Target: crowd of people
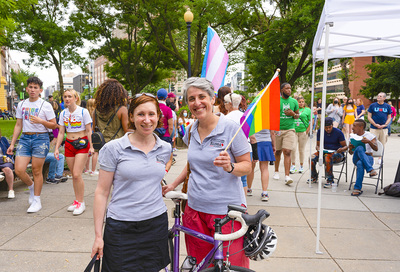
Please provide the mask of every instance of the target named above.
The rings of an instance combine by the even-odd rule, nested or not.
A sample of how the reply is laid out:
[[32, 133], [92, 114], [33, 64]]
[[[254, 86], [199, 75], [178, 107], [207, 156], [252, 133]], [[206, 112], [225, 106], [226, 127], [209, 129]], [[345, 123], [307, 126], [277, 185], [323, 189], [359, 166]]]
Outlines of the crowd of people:
[[[189, 171], [188, 200], [183, 217], [183, 226], [212, 236], [214, 219], [224, 217], [227, 213], [227, 205], [232, 204], [247, 207], [246, 196], [253, 196], [254, 169], [259, 161], [262, 191], [259, 198], [263, 201], [268, 201], [269, 165], [274, 164], [273, 180], [282, 180], [284, 185], [290, 186], [293, 182], [291, 174], [305, 172], [305, 148], [311, 132], [317, 132], [316, 152], [311, 157], [311, 182], [318, 181], [316, 165], [321, 154], [325, 165], [325, 187], [329, 188], [335, 182], [332, 169], [333, 163], [342, 161], [347, 150], [353, 155], [353, 162], [357, 167], [355, 188], [351, 195], [358, 196], [362, 193], [364, 170], [374, 177], [377, 173], [373, 168], [372, 150], [377, 150], [377, 141], [385, 145], [396, 113], [393, 106], [385, 103], [386, 95], [381, 92], [377, 97], [377, 101], [365, 109], [361, 99], [346, 98], [341, 105], [339, 97], [335, 97], [326, 109], [327, 116], [322, 116], [322, 100], [318, 99], [311, 110], [302, 96], [292, 96], [291, 84], [285, 83], [281, 84], [280, 113], [280, 131], [264, 129], [247, 138], [245, 134], [239, 131], [241, 119], [247, 108], [246, 98], [231, 91], [229, 87], [223, 86], [215, 93], [213, 83], [203, 78], [192, 77], [186, 80], [183, 87], [183, 98], [188, 107], [183, 107], [176, 95], [162, 88], [155, 94], [140, 93], [131, 98], [118, 80], [108, 79], [99, 86], [94, 99], [89, 99], [84, 108], [78, 92], [70, 88], [64, 91], [61, 103], [55, 102], [51, 96], [47, 102], [40, 97], [42, 82], [38, 77], [30, 77], [27, 83], [28, 99], [21, 101], [16, 109], [17, 123], [10, 143], [0, 134], [0, 152], [6, 157], [0, 167], [0, 179], [5, 176], [9, 189], [8, 198], [16, 197], [13, 188], [14, 172], [30, 188], [28, 213], [35, 213], [41, 210], [42, 205], [40, 197], [43, 184], [42, 168], [45, 162], [50, 163], [47, 183], [54, 184], [68, 180], [63, 174], [65, 160], [71, 173], [75, 198], [67, 210], [74, 215], [81, 215], [85, 210], [83, 173], [98, 177], [93, 208], [94, 212], [95, 238], [92, 250], [92, 257], [97, 252], [103, 259], [104, 271], [124, 270], [158, 271], [169, 263], [168, 244], [168, 222], [166, 208], [162, 196], [184, 182]], [[176, 179], [166, 183], [165, 177], [173, 164], [178, 137], [188, 146], [188, 163]], [[187, 253], [200, 261], [213, 246], [186, 235]], [[249, 259], [243, 254], [243, 237], [230, 243], [230, 250], [238, 253], [229, 258], [232, 264], [249, 268]], [[319, 150], [321, 130], [318, 126], [318, 121], [325, 117], [324, 138], [324, 150]], [[95, 148], [92, 138], [93, 133], [102, 135], [105, 144]], [[236, 222], [224, 226], [222, 232], [227, 233], [240, 228], [240, 224]], [[363, 145], [356, 146], [348, 143], [352, 135], [361, 136]], [[25, 171], [30, 162], [32, 166], [33, 180]], [[371, 125], [370, 132], [366, 131], [365, 117]], [[279, 170], [283, 153], [283, 177]], [[147, 247], [156, 242], [157, 247]], [[299, 165], [296, 169], [297, 156]]]

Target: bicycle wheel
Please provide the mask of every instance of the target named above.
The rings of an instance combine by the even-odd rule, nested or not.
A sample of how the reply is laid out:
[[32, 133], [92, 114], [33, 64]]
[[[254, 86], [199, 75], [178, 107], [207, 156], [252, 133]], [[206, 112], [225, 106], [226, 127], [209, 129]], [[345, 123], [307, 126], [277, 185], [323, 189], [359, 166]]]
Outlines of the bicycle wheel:
[[[246, 268], [235, 266], [231, 266], [229, 269], [229, 270], [225, 267], [223, 267], [222, 271], [225, 272], [256, 272], [254, 271]], [[203, 272], [214, 272], [214, 267], [213, 267], [200, 271]]]

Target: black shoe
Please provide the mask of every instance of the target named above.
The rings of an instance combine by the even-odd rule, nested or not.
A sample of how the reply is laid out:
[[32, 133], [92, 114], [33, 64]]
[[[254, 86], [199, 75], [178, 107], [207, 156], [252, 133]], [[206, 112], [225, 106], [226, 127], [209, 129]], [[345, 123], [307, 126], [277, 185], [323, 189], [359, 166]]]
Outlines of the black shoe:
[[61, 182], [65, 182], [69, 179], [67, 177], [61, 176], [57, 176], [56, 174], [55, 179], [57, 181]]
[[58, 180], [54, 179], [47, 178], [46, 181], [47, 184], [57, 184], [60, 182]]

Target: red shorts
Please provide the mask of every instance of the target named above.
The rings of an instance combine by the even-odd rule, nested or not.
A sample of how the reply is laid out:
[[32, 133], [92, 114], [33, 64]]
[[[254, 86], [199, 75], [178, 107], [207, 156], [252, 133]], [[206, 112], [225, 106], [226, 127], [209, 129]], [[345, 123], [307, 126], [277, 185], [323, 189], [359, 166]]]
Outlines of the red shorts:
[[[183, 226], [187, 227], [209, 236], [214, 236], [214, 219], [219, 218], [224, 218], [224, 215], [218, 215], [199, 212], [186, 205], [185, 211], [182, 218], [183, 220]], [[204, 258], [212, 249], [213, 245], [189, 235], [185, 235], [185, 238], [187, 253], [190, 256], [196, 257], [197, 263], [201, 262]], [[249, 260], [245, 255], [243, 248], [243, 237], [242, 237], [233, 241], [229, 248], [230, 255], [240, 252], [228, 258], [232, 265], [249, 268]], [[222, 233], [227, 234], [232, 232], [232, 223], [228, 223], [222, 227]], [[238, 231], [241, 227], [241, 223], [234, 221], [234, 226], [233, 231]], [[229, 241], [223, 242], [223, 252], [226, 256]]]
[[[76, 154], [83, 153], [89, 153], [90, 143], [88, 143], [87, 147], [79, 150], [74, 148], [69, 142], [75, 141], [67, 138], [65, 142], [65, 157], [75, 157]], [[86, 135], [85, 137], [81, 137], [81, 139], [88, 139], [88, 137]]]

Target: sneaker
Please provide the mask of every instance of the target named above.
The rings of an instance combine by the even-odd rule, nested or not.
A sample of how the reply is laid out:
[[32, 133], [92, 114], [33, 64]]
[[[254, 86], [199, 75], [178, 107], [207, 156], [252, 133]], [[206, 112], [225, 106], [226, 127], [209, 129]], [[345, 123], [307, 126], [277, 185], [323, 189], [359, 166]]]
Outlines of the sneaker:
[[253, 189], [249, 188], [247, 190], [247, 196], [252, 196], [253, 194], [252, 195], [252, 190]]
[[73, 204], [68, 207], [67, 210], [69, 212], [73, 212], [78, 204], [79, 202], [76, 200], [74, 200]]
[[3, 181], [5, 179], [4, 175], [0, 174], [0, 181]]
[[59, 180], [47, 178], [46, 181], [47, 184], [58, 184], [59, 182]]
[[298, 173], [303, 173], [304, 171], [304, 170], [303, 166], [299, 166], [301, 167], [299, 168]]
[[8, 195], [8, 199], [12, 199], [15, 198], [15, 194], [14, 190], [9, 190]]
[[77, 202], [77, 204], [73, 212], [73, 215], [78, 215], [82, 214], [85, 210], [85, 202]]
[[173, 152], [176, 152], [178, 150], [175, 148], [173, 148]]
[[58, 180], [60, 182], [65, 182], [69, 179], [67, 177], [61, 176], [57, 176], [56, 174], [55, 178], [56, 182]]
[[273, 179], [278, 180], [280, 179], [279, 174], [279, 172], [275, 172], [273, 176]]
[[293, 174], [296, 172], [296, 168], [295, 165], [292, 165], [290, 169], [290, 173]]
[[39, 200], [35, 199], [34, 199], [32, 204], [30, 206], [27, 211], [27, 213], [34, 213], [40, 211], [42, 208], [41, 202], [39, 198]]
[[90, 170], [86, 170], [82, 173], [85, 174], [90, 175], [91, 173], [91, 171]]
[[289, 184], [293, 183], [293, 179], [289, 176], [286, 176], [285, 179], [285, 185], [291, 185]]
[[261, 200], [264, 201], [268, 201], [269, 199], [269, 198], [268, 194], [266, 194], [262, 193], [261, 196]]
[[99, 175], [99, 172], [97, 171], [93, 171], [89, 174], [92, 176], [96, 176]]
[[323, 187], [326, 188], [331, 188], [332, 187], [332, 183], [334, 182], [331, 182], [327, 181], [329, 182], [325, 183]]

